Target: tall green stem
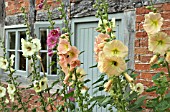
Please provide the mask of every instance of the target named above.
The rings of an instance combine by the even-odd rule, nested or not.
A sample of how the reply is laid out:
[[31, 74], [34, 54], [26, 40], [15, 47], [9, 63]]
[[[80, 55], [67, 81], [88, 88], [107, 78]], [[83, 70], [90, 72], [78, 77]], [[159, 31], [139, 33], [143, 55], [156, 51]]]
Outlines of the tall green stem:
[[122, 99], [123, 99], [122, 90], [121, 82], [119, 77], [117, 77], [118, 81], [118, 86], [120, 87], [118, 87], [120, 91], [121, 96], [120, 100], [121, 98], [122, 110], [122, 112], [126, 112], [125, 107], [124, 101]]

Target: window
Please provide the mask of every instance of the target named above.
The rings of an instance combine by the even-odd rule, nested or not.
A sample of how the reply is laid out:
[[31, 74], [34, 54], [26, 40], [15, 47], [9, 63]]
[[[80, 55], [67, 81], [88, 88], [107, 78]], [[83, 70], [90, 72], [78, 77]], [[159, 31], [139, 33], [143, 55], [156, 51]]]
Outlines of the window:
[[10, 57], [13, 53], [15, 56], [15, 60], [13, 68], [19, 72], [26, 73], [27, 69], [26, 66], [27, 68], [27, 63], [26, 65], [27, 60], [23, 55], [22, 57], [21, 42], [21, 38], [27, 39], [26, 33], [26, 29], [24, 28], [20, 29], [7, 29], [5, 30], [6, 32], [5, 46], [6, 48], [7, 57]]
[[[22, 75], [28, 76], [29, 74], [29, 69], [30, 67], [29, 60], [23, 56], [22, 55], [21, 42], [21, 38], [27, 39], [26, 32], [26, 27], [22, 25], [16, 25], [14, 26], [6, 26], [5, 29], [6, 38], [5, 39], [5, 44], [7, 55], [7, 57], [10, 57], [12, 53], [13, 54], [15, 55], [15, 60], [14, 67], [13, 67], [16, 71], [17, 74]], [[48, 27], [50, 24], [47, 22], [37, 22], [35, 25], [35, 33], [37, 37], [38, 38], [40, 39], [42, 48], [40, 51], [40, 56], [41, 56], [44, 68], [44, 69], [46, 73], [50, 79], [54, 79], [53, 77], [57, 78], [56, 77], [57, 70], [55, 69], [57, 65], [57, 56], [55, 55], [51, 57], [48, 56], [48, 48], [46, 42], [47, 37], [50, 30]], [[60, 27], [61, 29], [62, 23], [61, 21], [57, 21], [57, 23], [59, 22], [60, 24], [56, 24], [55, 27]], [[51, 67], [50, 64], [52, 61], [53, 63], [53, 65]], [[43, 72], [41, 68], [39, 70], [43, 75], [42, 71]], [[41, 62], [37, 63], [40, 64], [40, 63]]]

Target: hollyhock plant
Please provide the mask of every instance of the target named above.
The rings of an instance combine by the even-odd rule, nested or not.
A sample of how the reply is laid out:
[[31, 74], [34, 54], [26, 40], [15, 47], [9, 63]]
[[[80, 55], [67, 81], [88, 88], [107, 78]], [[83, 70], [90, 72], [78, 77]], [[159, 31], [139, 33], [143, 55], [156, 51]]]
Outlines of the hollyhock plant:
[[71, 46], [67, 39], [60, 39], [59, 42], [59, 44], [57, 48], [58, 52], [58, 54], [65, 54], [70, 50]]
[[113, 40], [111, 41], [106, 43], [103, 49], [103, 54], [104, 52], [105, 56], [110, 58], [114, 56], [125, 58], [128, 54], [128, 50], [127, 46], [124, 45], [121, 41], [117, 40]]
[[66, 59], [67, 57], [67, 62], [70, 63], [75, 60], [77, 60], [80, 52], [79, 51], [75, 46], [71, 46], [69, 51], [68, 51], [66, 55], [67, 55]]
[[6, 58], [5, 60], [3, 57], [0, 57], [0, 68], [4, 69], [5, 71], [8, 67], [8, 63], [9, 64]]
[[153, 35], [150, 35], [149, 38], [149, 43], [148, 41], [149, 45], [148, 46], [149, 50], [155, 52], [153, 53], [157, 53], [161, 55], [164, 55], [166, 51], [170, 48], [170, 38], [166, 33], [162, 32], [159, 32]]
[[41, 50], [41, 44], [39, 39], [35, 38], [34, 40], [33, 38], [31, 42], [36, 45], [36, 47], [35, 51], [38, 52]]
[[28, 57], [28, 56], [32, 56], [36, 51], [36, 47], [37, 48], [35, 44], [30, 42], [26, 41], [22, 38], [21, 40], [22, 44], [22, 48], [23, 56]]
[[4, 97], [6, 94], [6, 88], [0, 86], [0, 98]]
[[14, 94], [14, 93], [16, 90], [15, 86], [12, 84], [8, 84], [8, 85], [7, 89], [9, 94]]
[[143, 27], [144, 27], [145, 31], [149, 34], [154, 34], [160, 31], [161, 27], [163, 23], [163, 17], [162, 19], [161, 14], [157, 13], [150, 12], [150, 13], [145, 15], [145, 19]]
[[52, 30], [51, 30], [48, 35], [47, 40], [47, 44], [49, 49], [53, 49], [56, 45], [58, 42], [60, 35], [61, 35], [60, 30], [61, 29], [57, 28]]

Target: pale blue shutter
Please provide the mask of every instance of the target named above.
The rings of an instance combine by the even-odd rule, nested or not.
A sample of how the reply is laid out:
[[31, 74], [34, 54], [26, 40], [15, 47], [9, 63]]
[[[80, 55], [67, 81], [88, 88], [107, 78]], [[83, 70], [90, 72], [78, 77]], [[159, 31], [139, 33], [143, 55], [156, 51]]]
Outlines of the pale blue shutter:
[[[89, 79], [92, 81], [90, 82], [89, 82], [87, 86], [92, 88], [89, 91], [91, 96], [92, 96], [94, 91], [92, 85], [92, 83], [96, 81], [98, 79], [98, 75], [100, 75], [100, 74], [97, 68], [94, 68], [90, 69], [91, 66], [96, 65], [95, 59], [94, 56], [94, 44], [95, 38], [98, 34], [99, 33], [95, 31], [95, 27], [96, 28], [98, 23], [96, 22], [88, 22], [84, 23], [77, 23], [75, 26], [75, 38], [74, 43], [78, 48], [81, 51], [85, 51], [84, 53], [80, 55], [80, 59], [83, 64], [82, 63], [81, 67], [84, 68], [88, 75], [87, 74], [87, 79]], [[121, 19], [117, 19], [119, 20], [116, 20], [116, 27], [115, 32], [116, 30], [116, 35], [117, 39], [118, 39], [124, 42], [124, 38], [122, 33], [123, 31], [122, 27], [122, 23]], [[93, 111], [96, 112], [107, 112], [107, 109], [103, 108], [100, 108], [96, 106]], [[97, 94], [98, 95], [107, 94], [103, 92], [102, 92]]]

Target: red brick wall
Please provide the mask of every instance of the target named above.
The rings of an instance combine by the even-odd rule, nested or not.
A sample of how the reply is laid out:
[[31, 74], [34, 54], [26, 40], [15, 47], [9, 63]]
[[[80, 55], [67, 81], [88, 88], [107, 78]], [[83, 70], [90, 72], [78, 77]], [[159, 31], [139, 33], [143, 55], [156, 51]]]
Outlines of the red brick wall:
[[[150, 67], [149, 63], [150, 59], [153, 55], [153, 53], [148, 50], [148, 38], [147, 34], [144, 30], [143, 28], [144, 16], [145, 14], [149, 13], [149, 9], [148, 11], [145, 7], [141, 7], [136, 9], [136, 29], [135, 46], [135, 68], [137, 72], [138, 74], [139, 72], [138, 81], [142, 83], [146, 86], [152, 86], [153, 83], [151, 81], [152, 77], [156, 72], [161, 71], [166, 71], [166, 68], [160, 68], [156, 70], [151, 70]], [[158, 8], [158, 10], [161, 14], [164, 19], [164, 22], [161, 30], [169, 34], [170, 36], [170, 3], [166, 3], [162, 4], [158, 4], [154, 6]]]
[[[6, 10], [5, 8], [6, 12], [6, 15], [14, 15], [22, 12], [21, 11], [21, 9], [20, 11], [21, 7], [25, 7], [27, 11], [29, 7], [29, 0], [5, 0]], [[47, 0], [47, 3], [51, 5], [53, 6], [51, 7], [55, 7], [57, 5], [56, 0]], [[36, 0], [36, 10], [39, 10], [38, 5], [39, 3], [40, 5], [41, 0]]]

